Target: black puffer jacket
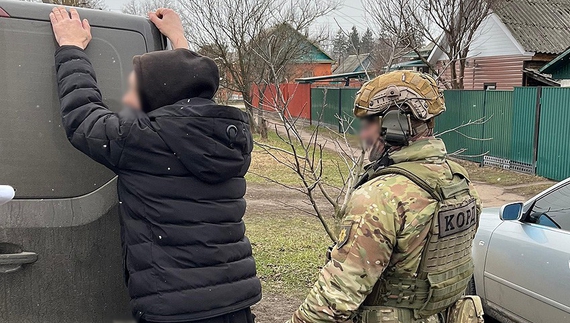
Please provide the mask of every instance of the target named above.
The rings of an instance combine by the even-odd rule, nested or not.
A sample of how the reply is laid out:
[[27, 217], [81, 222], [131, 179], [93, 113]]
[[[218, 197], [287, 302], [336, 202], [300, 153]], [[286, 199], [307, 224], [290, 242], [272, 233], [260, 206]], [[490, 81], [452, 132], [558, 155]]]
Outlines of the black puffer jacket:
[[89, 59], [83, 51], [74, 47], [61, 47], [56, 54], [56, 64], [64, 125], [69, 139], [75, 147], [118, 174], [118, 189], [121, 206], [123, 247], [125, 252], [126, 277], [134, 315], [150, 321], [189, 321], [214, 317], [244, 309], [258, 302], [261, 297], [261, 287], [258, 279], [250, 243], [245, 236], [245, 227], [242, 220], [246, 205], [244, 198], [246, 183], [244, 177], [251, 161], [252, 141], [246, 114], [235, 108], [217, 105], [211, 100], [200, 98], [188, 99], [153, 111], [148, 114], [127, 110], [117, 114], [110, 111], [104, 106]]

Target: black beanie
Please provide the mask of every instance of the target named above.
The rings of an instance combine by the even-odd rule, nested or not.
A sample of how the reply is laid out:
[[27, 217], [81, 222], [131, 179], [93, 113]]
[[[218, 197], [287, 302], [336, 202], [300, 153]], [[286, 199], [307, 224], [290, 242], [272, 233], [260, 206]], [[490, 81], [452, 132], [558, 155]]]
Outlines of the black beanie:
[[138, 84], [143, 112], [148, 113], [162, 107], [173, 104], [181, 100], [198, 97], [212, 100], [218, 89], [219, 85], [219, 69], [213, 60], [186, 49], [177, 49], [153, 52], [134, 57], [133, 62]]

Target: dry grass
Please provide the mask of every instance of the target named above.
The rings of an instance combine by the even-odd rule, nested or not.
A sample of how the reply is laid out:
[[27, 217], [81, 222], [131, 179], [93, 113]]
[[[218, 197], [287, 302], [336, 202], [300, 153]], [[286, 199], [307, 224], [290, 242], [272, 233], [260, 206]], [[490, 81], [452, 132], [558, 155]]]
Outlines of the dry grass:
[[247, 234], [252, 242], [259, 276], [264, 284], [264, 288], [272, 293], [284, 294], [295, 297], [304, 297], [317, 278], [321, 265], [324, 265], [326, 249], [331, 242], [319, 222], [314, 218], [297, 214], [285, 215], [269, 211], [258, 214], [249, 214], [246, 218]]
[[472, 181], [485, 183], [493, 185], [504, 186], [509, 186], [549, 182], [549, 180], [545, 178], [537, 176], [515, 172], [514, 171], [506, 170], [496, 167], [488, 167], [490, 166], [481, 167], [478, 163], [457, 159], [453, 159], [467, 169]]
[[[252, 163], [249, 172], [247, 176], [247, 180], [253, 183], [268, 183], [267, 178], [289, 186], [302, 186], [301, 179], [294, 171], [279, 163], [268, 153], [258, 146], [256, 146], [252, 155]], [[347, 170], [343, 160], [337, 153], [329, 150], [324, 150], [323, 155], [323, 180], [327, 185], [340, 188], [343, 184], [343, 178], [339, 168], [346, 174]], [[291, 147], [281, 140], [275, 133], [270, 131], [267, 140], [262, 140], [257, 134], [254, 139], [265, 144], [291, 151]], [[282, 153], [279, 158], [287, 159], [292, 161], [293, 158]], [[295, 147], [299, 152], [301, 147], [298, 143]]]

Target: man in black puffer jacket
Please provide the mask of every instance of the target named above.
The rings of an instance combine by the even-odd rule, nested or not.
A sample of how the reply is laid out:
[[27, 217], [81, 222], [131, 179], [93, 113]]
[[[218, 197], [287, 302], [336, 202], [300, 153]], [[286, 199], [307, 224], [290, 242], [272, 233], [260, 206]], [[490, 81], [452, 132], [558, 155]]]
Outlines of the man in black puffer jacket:
[[178, 15], [171, 10], [163, 9], [151, 14], [151, 19], [178, 49], [147, 54], [135, 57], [129, 92], [124, 97], [123, 102], [132, 108], [117, 114], [109, 110], [103, 104], [93, 68], [84, 50], [91, 39], [89, 22], [80, 20], [77, 11], [71, 9], [71, 16], [64, 8], [56, 8], [50, 15], [56, 39], [60, 45], [55, 58], [63, 122], [69, 140], [77, 148], [118, 175], [118, 182], [126, 279], [134, 315], [139, 322], [254, 322], [249, 307], [261, 299], [261, 286], [257, 277], [251, 246], [245, 235], [245, 227], [242, 220], [246, 205], [244, 198], [246, 183], [244, 177], [251, 162], [252, 140], [246, 114], [235, 108], [215, 104], [212, 99], [218, 89], [219, 71], [213, 61], [188, 50]]

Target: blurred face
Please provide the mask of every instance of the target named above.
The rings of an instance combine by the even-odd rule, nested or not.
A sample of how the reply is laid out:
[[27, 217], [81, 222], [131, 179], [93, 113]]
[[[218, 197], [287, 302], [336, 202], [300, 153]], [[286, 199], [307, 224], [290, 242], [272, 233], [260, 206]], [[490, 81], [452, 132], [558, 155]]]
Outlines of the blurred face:
[[381, 127], [379, 122], [379, 118], [374, 118], [363, 119], [361, 122], [360, 138], [364, 145], [364, 147], [369, 154], [369, 161], [375, 161], [381, 158], [384, 151], [385, 145], [380, 135]]
[[134, 71], [129, 75], [128, 82], [128, 90], [124, 95], [122, 101], [123, 105], [129, 108], [136, 110], [142, 110], [138, 88], [138, 84], [136, 75]]

